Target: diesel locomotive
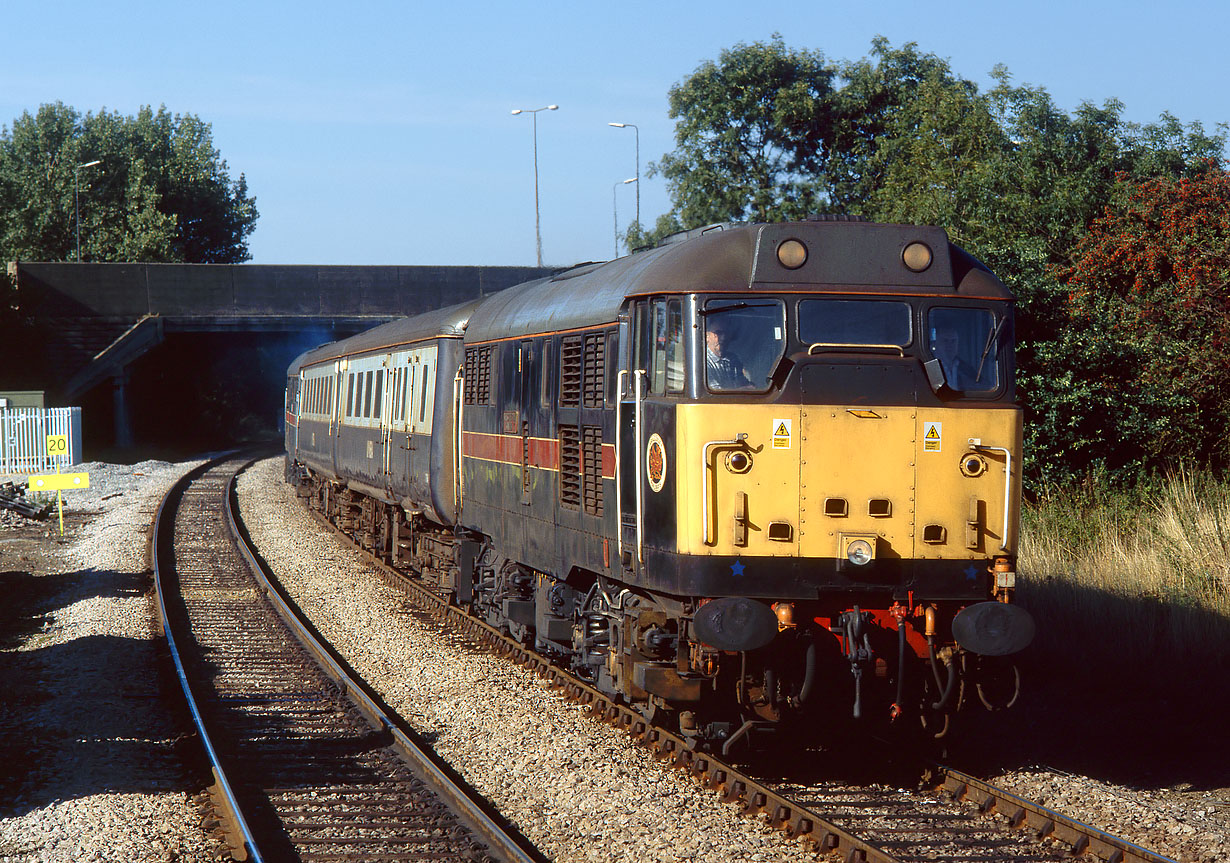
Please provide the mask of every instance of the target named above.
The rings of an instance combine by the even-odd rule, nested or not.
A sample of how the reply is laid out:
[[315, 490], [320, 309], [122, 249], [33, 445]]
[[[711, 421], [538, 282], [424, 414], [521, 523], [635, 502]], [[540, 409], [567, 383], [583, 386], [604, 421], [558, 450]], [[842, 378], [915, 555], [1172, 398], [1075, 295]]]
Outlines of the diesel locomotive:
[[820, 218], [794, 223], [713, 225], [612, 261], [582, 265], [466, 303], [399, 321], [306, 352], [290, 364], [286, 394], [287, 475], [314, 507], [388, 563], [430, 580], [460, 605], [702, 746], [730, 748], [827, 719], [895, 720], [939, 737], [963, 705], [1007, 706], [1020, 688], [1012, 657], [1030, 642], [1035, 623], [1013, 600], [1023, 422], [1014, 403], [1013, 296], [990, 271], [936, 228]]

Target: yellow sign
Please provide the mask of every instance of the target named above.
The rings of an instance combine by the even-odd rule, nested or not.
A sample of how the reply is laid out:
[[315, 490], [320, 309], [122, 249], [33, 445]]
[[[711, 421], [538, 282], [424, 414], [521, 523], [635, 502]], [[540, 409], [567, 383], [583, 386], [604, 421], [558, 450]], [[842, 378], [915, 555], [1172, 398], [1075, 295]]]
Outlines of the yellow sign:
[[68, 456], [68, 435], [46, 435], [46, 449], [48, 457]]
[[942, 440], [942, 422], [924, 422], [923, 450], [926, 452], [941, 452]]
[[[61, 537], [63, 534], [63, 501], [62, 490], [84, 489], [89, 487], [89, 473], [62, 474], [58, 472], [57, 464], [57, 473], [45, 475], [29, 475], [29, 489], [33, 491], [57, 491], [57, 506], [59, 513], [59, 525]], [[61, 436], [48, 436], [48, 444], [52, 438]]]
[[34, 475], [29, 476], [29, 490], [34, 491], [42, 491], [82, 489], [89, 487], [89, 473], [58, 474]]
[[792, 419], [773, 419], [772, 424], [772, 447], [775, 449], [790, 449], [791, 445], [791, 437]]

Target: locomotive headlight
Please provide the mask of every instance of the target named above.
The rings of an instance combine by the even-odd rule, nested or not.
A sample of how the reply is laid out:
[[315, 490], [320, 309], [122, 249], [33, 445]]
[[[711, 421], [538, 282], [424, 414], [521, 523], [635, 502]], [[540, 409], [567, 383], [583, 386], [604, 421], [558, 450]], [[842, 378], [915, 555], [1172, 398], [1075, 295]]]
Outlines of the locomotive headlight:
[[777, 257], [782, 266], [788, 269], [798, 269], [806, 262], [808, 254], [806, 246], [800, 241], [796, 239], [787, 239], [780, 244], [777, 249]]
[[904, 265], [913, 272], [922, 272], [929, 268], [933, 259], [933, 253], [929, 246], [921, 242], [912, 242], [903, 249], [902, 258]]
[[846, 550], [846, 556], [850, 563], [859, 566], [863, 566], [869, 563], [874, 558], [873, 547], [869, 541], [862, 539], [858, 539], [850, 542]]

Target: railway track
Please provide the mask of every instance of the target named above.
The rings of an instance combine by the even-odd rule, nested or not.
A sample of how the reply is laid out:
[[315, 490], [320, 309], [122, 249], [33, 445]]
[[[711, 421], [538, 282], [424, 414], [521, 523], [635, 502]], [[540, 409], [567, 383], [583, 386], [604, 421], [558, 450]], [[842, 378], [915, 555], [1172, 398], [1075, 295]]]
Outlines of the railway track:
[[154, 534], [155, 577], [165, 632], [191, 712], [213, 768], [216, 794], [234, 857], [240, 861], [374, 861], [440, 860], [528, 862], [537, 859], [408, 735], [317, 641], [267, 579], [236, 528], [232, 507], [234, 477], [247, 460], [232, 456], [193, 470], [168, 493], [156, 516]]
[[[425, 583], [391, 567], [364, 551], [386, 582], [400, 588], [412, 604], [446, 622], [489, 649], [532, 670], [587, 708], [597, 717], [628, 732], [661, 759], [691, 774], [697, 782], [718, 792], [725, 801], [739, 804], [748, 815], [763, 815], [775, 827], [845, 861], [888, 863], [934, 860], [1005, 860], [1058, 861], [1078, 858], [1119, 863], [1170, 863], [1174, 861], [945, 765], [931, 765], [934, 785], [918, 789], [890, 788], [827, 779], [803, 783], [764, 777], [706, 752], [692, 751], [685, 739], [650, 724], [641, 716], [452, 604]], [[318, 522], [353, 544], [350, 537], [312, 510]]]

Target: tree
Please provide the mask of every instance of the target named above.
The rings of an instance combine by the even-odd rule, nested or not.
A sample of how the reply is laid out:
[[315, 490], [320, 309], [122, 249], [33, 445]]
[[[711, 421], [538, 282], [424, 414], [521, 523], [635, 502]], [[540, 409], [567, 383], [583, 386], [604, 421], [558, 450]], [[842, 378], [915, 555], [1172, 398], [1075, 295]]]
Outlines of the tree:
[[[193, 115], [172, 115], [165, 109], [142, 108], [135, 117], [105, 111], [83, 115], [61, 103], [42, 105], [34, 116], [26, 112], [0, 133], [0, 258], [7, 260], [73, 260], [76, 254], [76, 226], [79, 213], [82, 259], [97, 261], [130, 261], [235, 263], [250, 259], [246, 241], [259, 217], [243, 175], [232, 182], [226, 163], [213, 146], [210, 126]], [[74, 180], [80, 180], [80, 208], [74, 208]], [[96, 159], [102, 163], [94, 168], [77, 168]]]
[[1160, 177], [1139, 183], [1121, 176], [1111, 203], [1076, 246], [1073, 265], [1057, 274], [1070, 292], [1069, 307], [1072, 323], [1064, 341], [1088, 403], [1083, 415], [1114, 423], [1109, 437], [1095, 427], [1077, 428], [1081, 461], [1123, 471], [1193, 462], [1223, 467], [1230, 463], [1230, 405], [1224, 395], [1230, 391], [1230, 177], [1219, 160], [1208, 160], [1202, 172], [1188, 178]]
[[669, 91], [670, 116], [676, 120], [676, 150], [649, 166], [648, 176], [664, 175], [674, 204], [673, 215], [662, 227], [694, 227], [714, 222], [749, 219], [761, 221], [805, 216], [822, 198], [822, 187], [815, 181], [826, 151], [822, 136], [827, 127], [833, 72], [819, 52], [787, 50], [778, 34], [768, 43], [739, 44], [722, 52], [717, 63], [709, 61]]

